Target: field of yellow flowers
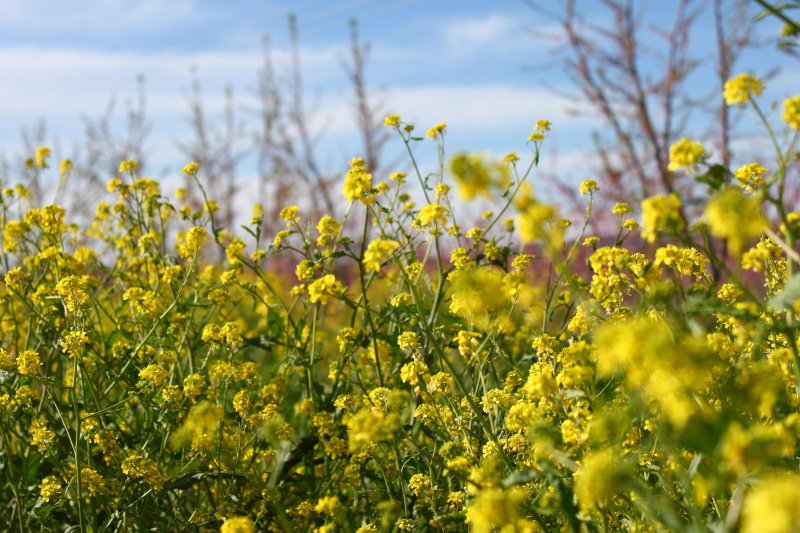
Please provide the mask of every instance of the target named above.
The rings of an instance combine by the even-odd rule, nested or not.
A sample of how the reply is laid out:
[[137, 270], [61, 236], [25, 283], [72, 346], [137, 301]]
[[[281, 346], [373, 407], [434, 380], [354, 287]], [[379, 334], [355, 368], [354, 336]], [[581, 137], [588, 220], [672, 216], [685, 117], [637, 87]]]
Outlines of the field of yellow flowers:
[[[800, 215], [784, 202], [787, 171], [798, 162], [800, 95], [784, 100], [779, 120], [770, 121], [757, 104], [764, 82], [744, 73], [727, 82], [724, 95], [729, 105], [751, 106], [774, 145], [775, 159], [722, 170], [700, 142], [681, 138], [671, 149], [670, 170], [699, 176], [710, 199], [694, 213], [677, 193], [646, 198], [639, 206], [613, 205], [617, 229], [611, 236], [587, 235], [595, 200], [604, 193], [592, 179], [579, 184], [586, 204], [585, 219], [572, 224], [536, 197], [530, 184], [551, 124], [541, 119], [528, 140], [529, 152], [494, 162], [468, 155], [444, 157], [445, 123], [434, 126], [423, 139], [396, 114], [384, 121], [405, 143], [412, 163], [415, 143], [436, 143], [440, 169], [431, 175], [398, 172], [381, 181], [354, 158], [341, 190], [348, 207], [342, 216], [309, 220], [297, 206], [286, 206], [280, 215], [285, 228], [266, 239], [262, 209], [257, 205], [242, 232], [217, 226], [214, 200], [206, 196], [194, 162], [183, 168], [206, 202], [200, 208], [163, 197], [158, 182], [139, 176], [136, 161], [123, 161], [107, 188], [116, 200], [98, 204], [92, 223], [79, 227], [59, 205], [31, 206], [21, 184], [1, 189], [3, 283], [0, 287], [0, 524], [10, 531], [471, 531], [700, 531], [787, 532], [800, 525], [800, 476], [797, 444], [800, 437], [800, 356], [798, 346]], [[476, 228], [461, 227], [455, 218], [456, 187], [464, 198], [491, 193], [502, 201]], [[35, 172], [46, 172], [50, 152], [41, 147], [28, 163]], [[274, 267], [279, 258], [295, 272]]]

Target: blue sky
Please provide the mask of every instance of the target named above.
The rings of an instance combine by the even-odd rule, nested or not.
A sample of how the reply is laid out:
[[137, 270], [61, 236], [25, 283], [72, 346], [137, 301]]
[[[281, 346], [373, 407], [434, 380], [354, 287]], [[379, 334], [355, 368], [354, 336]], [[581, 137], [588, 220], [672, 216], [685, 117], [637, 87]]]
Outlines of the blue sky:
[[[205, 0], [2, 0], [0, 6], [0, 155], [12, 159], [22, 154], [21, 129], [33, 127], [40, 118], [47, 122], [48, 140], [65, 154], [82, 138], [84, 116], [99, 117], [113, 95], [121, 108], [136, 95], [136, 76], [142, 73], [146, 79], [148, 114], [153, 127], [150, 141], [153, 167], [172, 175], [185, 163], [175, 143], [188, 137], [186, 95], [191, 83], [190, 68], [196, 66], [208, 111], [213, 115], [222, 112], [224, 87], [231, 86], [239, 107], [250, 105], [261, 60], [261, 36], [270, 34], [278, 68], [286, 64], [287, 16], [293, 11], [298, 17], [308, 100], [319, 101], [318, 124], [327, 130], [321, 145], [325, 163], [338, 167], [358, 153], [351, 113], [347, 78], [340, 67], [348, 46], [348, 19], [358, 18], [362, 37], [373, 46], [366, 76], [371, 86], [386, 88], [386, 112], [397, 112], [423, 129], [442, 120], [448, 122], [448, 145], [451, 149], [484, 150], [499, 154], [525, 148], [524, 141], [537, 118], [550, 118], [555, 128], [542, 168], [564, 175], [589, 173], [589, 132], [600, 124], [580, 103], [564, 94], [570, 87], [562, 68], [548, 51], [552, 44], [532, 38], [527, 31], [555, 32], [554, 22], [534, 12], [521, 0], [484, 1], [420, 0], [251, 0], [224, 2]], [[769, 21], [757, 25], [757, 32], [765, 37], [766, 46], [743, 57], [736, 70], [764, 74], [773, 67], [783, 68], [771, 83], [767, 98], [781, 98], [797, 92], [800, 80], [791, 61], [774, 50], [771, 43], [777, 26]], [[675, 2], [636, 1], [643, 18], [641, 34], [646, 45], [658, 46], [652, 26], [671, 23]], [[713, 33], [707, 8], [691, 41], [701, 57], [713, 49]], [[596, 20], [602, 16], [597, 0], [578, 2], [582, 14]], [[691, 80], [699, 88], [711, 84], [708, 69]], [[245, 180], [253, 166], [245, 161], [241, 170]], [[752, 117], [741, 118], [745, 126]]]

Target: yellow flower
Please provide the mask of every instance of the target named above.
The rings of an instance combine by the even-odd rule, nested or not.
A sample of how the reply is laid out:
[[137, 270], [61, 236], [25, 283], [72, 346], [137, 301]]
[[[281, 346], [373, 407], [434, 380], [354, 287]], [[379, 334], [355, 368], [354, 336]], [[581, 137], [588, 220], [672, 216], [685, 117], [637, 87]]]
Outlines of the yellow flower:
[[420, 346], [420, 341], [419, 337], [415, 332], [411, 331], [407, 331], [400, 334], [397, 339], [397, 344], [402, 350], [410, 352], [414, 352], [418, 350]]
[[724, 85], [723, 95], [726, 101], [729, 106], [747, 102], [754, 96], [759, 96], [763, 93], [764, 87], [764, 83], [761, 79], [746, 73], [742, 73], [728, 80]]
[[182, 425], [171, 437], [171, 443], [174, 449], [179, 449], [199, 437], [206, 435], [214, 435], [218, 427], [224, 416], [224, 412], [221, 407], [208, 401], [202, 401], [191, 408]]
[[583, 195], [590, 194], [598, 190], [599, 190], [599, 186], [595, 180], [588, 179], [583, 181], [580, 185], [580, 193]]
[[246, 390], [241, 390], [234, 395], [233, 401], [233, 405], [234, 409], [243, 419], [252, 406], [252, 399], [250, 393]]
[[740, 190], [733, 187], [727, 187], [711, 198], [706, 206], [705, 213], [710, 233], [715, 236], [726, 239], [730, 250], [735, 255], [739, 255], [747, 241], [760, 235], [767, 224], [759, 203], [755, 198], [745, 196]]
[[655, 241], [659, 230], [679, 231], [683, 229], [684, 224], [680, 209], [682, 204], [680, 199], [674, 192], [668, 196], [661, 195], [657, 195], [647, 198], [642, 201], [642, 238], [651, 243]]
[[48, 476], [44, 478], [39, 486], [40, 490], [40, 497], [42, 501], [46, 503], [50, 501], [50, 499], [61, 492], [62, 488], [61, 482], [54, 476]]
[[182, 168], [182, 173], [192, 176], [196, 175], [199, 169], [199, 164], [195, 162], [191, 162]]
[[37, 446], [40, 452], [46, 450], [53, 442], [56, 434], [47, 427], [46, 419], [43, 417], [39, 417], [33, 421], [30, 427], [31, 440], [31, 444]]
[[245, 243], [240, 237], [236, 237], [231, 240], [225, 251], [228, 261], [231, 265], [235, 265], [241, 263], [241, 259], [244, 255]]
[[469, 525], [470, 532], [478, 533], [490, 533], [494, 531], [536, 531], [533, 524], [520, 516], [519, 506], [529, 498], [524, 488], [518, 486], [505, 490], [493, 487], [484, 488], [470, 503], [466, 511], [466, 521]]
[[167, 370], [158, 364], [150, 364], [139, 372], [140, 383], [148, 383], [155, 387], [161, 386], [165, 381], [169, 374]]
[[795, 530], [800, 522], [800, 476], [793, 474], [782, 476], [773, 476], [760, 482], [752, 488], [746, 496], [743, 508], [742, 523], [741, 529], [742, 533], [787, 533]]
[[612, 214], [621, 215], [627, 214], [632, 212], [632, 209], [628, 203], [623, 202], [619, 202], [614, 205], [611, 210]]
[[423, 207], [419, 212], [413, 224], [415, 227], [424, 228], [445, 224], [448, 217], [448, 213], [446, 208], [440, 204], [436, 203], [432, 203]]
[[763, 183], [763, 174], [767, 172], [766, 168], [756, 163], [753, 163], [744, 165], [735, 171], [734, 176], [738, 181], [740, 187], [749, 192], [751, 192]]
[[316, 227], [319, 236], [316, 241], [318, 246], [328, 246], [338, 234], [341, 228], [341, 224], [332, 217], [328, 215], [324, 215], [319, 221]]
[[457, 272], [453, 276], [450, 292], [451, 296], [450, 312], [459, 316], [485, 330], [489, 328], [493, 319], [501, 315], [511, 303], [506, 296], [503, 283], [504, 277], [502, 272], [495, 268], [486, 267]]
[[291, 223], [297, 223], [300, 219], [298, 215], [299, 211], [298, 206], [294, 205], [290, 205], [282, 209], [279, 214], [280, 218], [287, 222], [287, 226], [291, 226]]
[[73, 166], [73, 165], [72, 161], [68, 159], [65, 159], [60, 162], [59, 167], [59, 173], [63, 175], [68, 173], [72, 170]]
[[346, 199], [349, 201], [359, 200], [366, 204], [371, 204], [373, 199], [369, 195], [372, 188], [372, 175], [366, 171], [364, 158], [355, 158], [351, 160], [351, 168], [346, 175], [342, 192]]
[[39, 354], [35, 351], [30, 350], [21, 352], [17, 355], [16, 360], [17, 370], [21, 375], [32, 376], [37, 374], [42, 364]]
[[705, 149], [701, 143], [684, 138], [682, 138], [671, 145], [669, 154], [670, 158], [668, 169], [672, 171], [685, 168], [689, 171], [693, 171], [697, 168], [697, 164], [702, 160], [705, 153]]
[[368, 246], [364, 253], [363, 262], [365, 269], [369, 272], [379, 272], [382, 265], [400, 245], [397, 241], [386, 239], [374, 239]]
[[556, 207], [542, 203], [531, 197], [524, 202], [520, 202], [517, 204], [523, 206], [517, 220], [520, 239], [525, 244], [533, 242], [539, 239], [544, 239], [546, 244], [553, 249], [558, 249], [562, 243], [564, 228], [558, 224], [558, 213]]
[[70, 356], [74, 358], [79, 356], [82, 350], [82, 347], [88, 343], [89, 339], [85, 332], [77, 330], [73, 330], [68, 333], [59, 343], [63, 351]]
[[392, 114], [387, 116], [384, 120], [384, 126], [391, 127], [399, 126], [399, 125], [401, 121], [401, 116], [396, 114]]
[[606, 448], [601, 450], [589, 453], [584, 457], [582, 464], [574, 474], [575, 484], [575, 494], [581, 509], [585, 514], [596, 508], [608, 502], [617, 494], [623, 491], [634, 473], [630, 463], [615, 450], [611, 448]]
[[791, 129], [800, 129], [800, 94], [784, 99], [783, 106], [782, 119]]
[[252, 521], [248, 517], [232, 517], [225, 520], [220, 529], [220, 533], [253, 533], [255, 529]]
[[491, 187], [502, 187], [508, 184], [509, 176], [509, 169], [507, 165], [488, 160], [479, 154], [456, 153], [450, 161], [450, 170], [457, 184], [460, 195], [466, 200], [471, 200], [478, 196], [491, 197]]
[[48, 167], [47, 160], [51, 154], [51, 151], [49, 147], [40, 147], [36, 149], [34, 157], [34, 166], [40, 169], [44, 169]]
[[189, 258], [193, 257], [200, 252], [207, 238], [208, 234], [204, 227], [198, 226], [193, 227], [186, 233], [184, 243], [179, 246], [179, 255], [183, 258]]
[[442, 135], [447, 126], [445, 122], [441, 122], [430, 128], [427, 132], [427, 137], [434, 138]]
[[131, 174], [137, 171], [139, 166], [137, 162], [131, 158], [120, 163], [119, 168], [119, 173], [123, 174], [127, 173]]
[[502, 159], [502, 161], [507, 164], [513, 164], [516, 162], [520, 160], [520, 159], [519, 155], [515, 152], [508, 152]]
[[309, 284], [308, 289], [310, 303], [317, 303], [315, 302], [327, 303], [331, 297], [335, 297], [341, 295], [344, 291], [343, 285], [337, 280], [333, 274], [327, 274]]
[[324, 496], [320, 498], [314, 507], [314, 512], [321, 514], [326, 514], [330, 516], [333, 516], [339, 506], [339, 502], [338, 497], [334, 496]]
[[416, 473], [410, 477], [408, 486], [416, 496], [420, 496], [424, 492], [431, 488], [431, 479], [427, 475], [420, 473]]

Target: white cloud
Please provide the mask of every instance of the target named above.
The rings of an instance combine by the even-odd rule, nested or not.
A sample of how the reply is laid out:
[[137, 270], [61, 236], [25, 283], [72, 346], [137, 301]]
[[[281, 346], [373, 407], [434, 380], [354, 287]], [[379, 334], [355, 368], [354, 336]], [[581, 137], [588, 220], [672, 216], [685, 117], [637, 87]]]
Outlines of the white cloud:
[[[78, 49], [61, 49], [24, 47], [0, 49], [0, 71], [6, 73], [10, 82], [0, 84], [0, 111], [5, 121], [38, 117], [78, 116], [83, 113], [93, 114], [102, 111], [104, 104], [112, 93], [127, 95], [135, 95], [135, 78], [140, 73], [146, 74], [148, 109], [152, 114], [172, 114], [184, 108], [185, 93], [190, 83], [190, 67], [195, 66], [213, 107], [215, 97], [221, 106], [221, 87], [231, 83], [239, 94], [255, 85], [257, 72], [263, 62], [259, 52], [208, 52], [194, 53], [162, 52], [155, 53], [133, 52], [107, 52]], [[304, 50], [303, 64], [319, 74], [338, 72], [338, 49]], [[276, 51], [273, 56], [277, 69], [289, 62], [286, 52]]]
[[445, 25], [443, 33], [443, 38], [448, 47], [454, 50], [461, 50], [466, 51], [470, 49], [491, 46], [505, 41], [511, 33], [519, 35], [520, 31], [519, 23], [515, 18], [507, 14], [498, 13], [482, 18], [456, 20]]
[[77, 34], [85, 32], [96, 35], [111, 35], [136, 30], [140, 33], [167, 28], [177, 23], [184, 22], [194, 14], [200, 12], [193, 0], [173, 0], [166, 2], [159, 0], [138, 0], [134, 2], [127, 0], [83, 0], [79, 2], [69, 2], [62, 0], [38, 0], [34, 2], [22, 0], [4, 0], [0, 5], [0, 27], [15, 31], [72, 33]]

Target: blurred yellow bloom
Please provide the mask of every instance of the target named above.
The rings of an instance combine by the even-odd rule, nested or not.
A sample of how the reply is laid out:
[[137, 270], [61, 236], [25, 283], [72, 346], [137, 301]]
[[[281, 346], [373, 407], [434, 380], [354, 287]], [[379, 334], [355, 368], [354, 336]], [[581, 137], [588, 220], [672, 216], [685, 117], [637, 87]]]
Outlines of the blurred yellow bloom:
[[764, 87], [764, 83], [761, 79], [746, 73], [741, 73], [725, 82], [723, 90], [723, 95], [726, 101], [729, 106], [747, 102], [755, 96], [759, 96], [763, 93]]

